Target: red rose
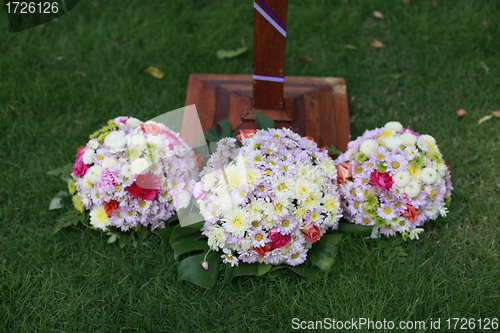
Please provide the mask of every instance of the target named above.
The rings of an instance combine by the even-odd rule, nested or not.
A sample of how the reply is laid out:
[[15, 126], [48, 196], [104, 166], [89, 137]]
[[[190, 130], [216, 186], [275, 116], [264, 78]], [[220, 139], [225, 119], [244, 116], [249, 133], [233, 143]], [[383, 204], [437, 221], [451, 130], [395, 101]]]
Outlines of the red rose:
[[271, 243], [267, 243], [265, 246], [259, 247], [258, 248], [254, 247], [254, 250], [256, 250], [261, 258], [263, 258], [267, 252], [271, 251], [272, 250], [272, 246]]
[[340, 183], [345, 183], [348, 178], [352, 178], [351, 165], [347, 162], [345, 163], [340, 163], [335, 165], [337, 172], [337, 181], [340, 185]]
[[87, 171], [90, 167], [90, 165], [85, 164], [83, 161], [83, 155], [85, 151], [85, 146], [82, 146], [78, 148], [75, 160], [72, 169], [72, 175], [76, 177], [80, 177], [85, 175]]
[[113, 212], [117, 209], [119, 205], [118, 201], [114, 200], [110, 200], [109, 202], [104, 202], [104, 209], [108, 217], [109, 218], [110, 218]]
[[394, 183], [389, 173], [382, 173], [377, 171], [373, 171], [370, 175], [369, 184], [378, 186], [384, 189], [390, 189]]
[[130, 186], [126, 188], [129, 193], [132, 197], [140, 197], [141, 199], [148, 200], [152, 200], [155, 198], [159, 191], [158, 189], [151, 189], [145, 188], [138, 186], [136, 182], [134, 180], [134, 183]]
[[280, 248], [287, 245], [290, 241], [291, 236], [288, 234], [289, 235], [284, 235], [279, 232], [278, 228], [274, 228], [269, 231], [269, 233], [268, 237], [271, 242], [272, 249]]
[[401, 215], [401, 216], [406, 217], [413, 223], [415, 222], [418, 214], [416, 208], [409, 204], [404, 204], [406, 205], [406, 209]]
[[304, 138], [305, 138], [314, 142], [315, 142], [315, 139], [312, 137], [308, 136], [304, 136]]
[[242, 129], [244, 130], [240, 130], [240, 135], [237, 135], [236, 137], [241, 143], [244, 138], [248, 138], [250, 137], [258, 131], [254, 129]]
[[305, 239], [310, 242], [313, 243], [317, 241], [321, 238], [320, 230], [319, 227], [313, 224], [307, 224], [303, 226], [303, 231]]

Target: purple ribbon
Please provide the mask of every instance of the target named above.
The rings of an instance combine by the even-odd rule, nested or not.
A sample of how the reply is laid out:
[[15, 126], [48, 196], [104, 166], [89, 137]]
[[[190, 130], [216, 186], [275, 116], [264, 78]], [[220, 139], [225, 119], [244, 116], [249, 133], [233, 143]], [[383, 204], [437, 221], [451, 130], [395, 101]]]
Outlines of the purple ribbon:
[[284, 82], [284, 77], [282, 76], [271, 76], [257, 75], [253, 74], [253, 79], [256, 80], [266, 81], [275, 82]]
[[[286, 37], [286, 26], [276, 15], [267, 5], [263, 0], [258, 0], [254, 1], [254, 8], [279, 32], [285, 37]], [[264, 9], [263, 9], [258, 5], [256, 1], [259, 1], [264, 8], [266, 8], [273, 17], [269, 16]]]

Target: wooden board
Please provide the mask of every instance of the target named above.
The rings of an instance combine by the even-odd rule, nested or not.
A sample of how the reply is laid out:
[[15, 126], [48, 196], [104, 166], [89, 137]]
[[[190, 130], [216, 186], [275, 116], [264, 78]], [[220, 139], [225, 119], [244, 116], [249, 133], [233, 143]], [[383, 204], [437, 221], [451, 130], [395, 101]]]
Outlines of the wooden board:
[[[324, 77], [302, 77], [286, 76], [284, 86], [283, 109], [253, 109], [252, 91], [253, 81], [251, 75], [204, 74], [190, 74], [185, 105], [195, 104], [204, 132], [219, 121], [226, 118], [230, 120], [234, 131], [241, 129], [255, 128], [254, 111], [259, 111], [276, 121], [278, 128], [287, 127], [304, 136], [312, 136], [321, 148], [333, 145], [341, 151], [345, 151], [350, 140], [350, 128], [346, 86], [344, 78]], [[183, 123], [183, 131], [189, 131], [189, 120]]]

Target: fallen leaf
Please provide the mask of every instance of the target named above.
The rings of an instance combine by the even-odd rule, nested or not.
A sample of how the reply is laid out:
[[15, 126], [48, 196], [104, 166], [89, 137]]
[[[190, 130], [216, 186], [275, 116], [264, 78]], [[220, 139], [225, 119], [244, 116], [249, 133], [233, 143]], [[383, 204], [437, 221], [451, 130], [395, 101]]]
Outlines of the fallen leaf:
[[384, 47], [384, 44], [381, 42], [377, 40], [372, 40], [370, 43], [371, 46], [375, 48], [380, 48]]
[[493, 116], [497, 117], [495, 118], [500, 118], [500, 110], [496, 110], [498, 111], [493, 111], [491, 112]]
[[149, 74], [154, 77], [158, 79], [162, 79], [164, 77], [165, 73], [160, 71], [160, 70], [155, 67], [151, 66], [150, 66], [144, 70], [144, 72]]
[[478, 121], [478, 124], [480, 124], [492, 118], [494, 116], [492, 115], [488, 115], [483, 117]]
[[423, 40], [427, 40], [426, 41], [431, 39], [433, 37], [429, 36], [425, 36], [424, 35]]
[[467, 112], [465, 111], [467, 110], [461, 109], [460, 109], [456, 111], [456, 114], [460, 117], [461, 117], [465, 116]]
[[14, 106], [10, 105], [9, 106], [17, 115], [21, 114], [19, 112]]
[[127, 38], [123, 36], [118, 36], [114, 38], [113, 41], [114, 43], [118, 42], [122, 42], [127, 40]]
[[346, 48], [353, 49], [353, 50], [357, 50], [357, 47], [356, 47], [352, 45], [348, 44], [343, 46]]
[[248, 50], [248, 47], [244, 46], [234, 50], [219, 50], [217, 51], [217, 55], [218, 59], [231, 58], [238, 56], [242, 54]]
[[74, 74], [76, 74], [80, 75], [84, 77], [86, 77], [86, 73], [79, 71], [75, 71]]
[[301, 57], [303, 58], [294, 57], [293, 59], [300, 62], [311, 62], [312, 60], [312, 58], [308, 57]]
[[483, 61], [481, 61], [480, 64], [482, 66], [485, 71], [488, 76], [489, 74], [489, 69]]
[[373, 10], [372, 15], [375, 17], [380, 19], [384, 19], [384, 15], [379, 11], [374, 11]]
[[437, 0], [431, 0], [432, 4], [432, 5], [437, 6], [438, 4], [437, 5]]
[[402, 0], [403, 3], [409, 3], [412, 1], [410, 0]]
[[482, 23], [485, 27], [490, 27], [491, 25], [491, 23], [487, 21], [483, 20]]

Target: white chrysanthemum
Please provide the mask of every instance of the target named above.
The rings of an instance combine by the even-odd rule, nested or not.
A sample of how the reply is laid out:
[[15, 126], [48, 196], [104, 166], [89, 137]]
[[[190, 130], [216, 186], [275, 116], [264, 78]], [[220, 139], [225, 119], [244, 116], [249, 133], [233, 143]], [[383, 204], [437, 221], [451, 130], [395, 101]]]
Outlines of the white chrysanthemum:
[[110, 220], [103, 206], [98, 206], [96, 207], [90, 211], [90, 224], [93, 226], [102, 230], [106, 230], [108, 225], [110, 225]]
[[98, 165], [94, 165], [89, 168], [85, 176], [90, 183], [95, 184], [98, 182], [99, 182], [102, 171], [102, 167]]
[[305, 199], [309, 196], [311, 192], [315, 191], [317, 188], [315, 184], [311, 182], [304, 179], [297, 179], [294, 189], [297, 196], [300, 200], [304, 200]]
[[93, 139], [88, 142], [87, 147], [91, 148], [89, 149], [94, 149], [94, 150], [98, 148], [99, 146], [99, 141], [97, 139]]
[[203, 187], [205, 191], [207, 191], [213, 187], [216, 183], [217, 178], [216, 180], [215, 172], [208, 172], [210, 173], [206, 173], [203, 178]]
[[124, 164], [121, 169], [121, 173], [122, 173], [124, 177], [128, 177], [129, 178], [134, 174], [132, 170], [132, 166], [129, 164]]
[[430, 185], [435, 183], [437, 179], [437, 173], [435, 169], [428, 167], [426, 167], [422, 169], [419, 175], [420, 179], [422, 179], [423, 182]]
[[447, 208], [443, 205], [439, 207], [439, 213], [442, 217], [446, 217], [448, 212], [449, 212]]
[[417, 136], [416, 136], [413, 134], [408, 132], [401, 134], [400, 139], [402, 140], [402, 144], [406, 146], [411, 146], [416, 144], [417, 140]]
[[394, 121], [393, 121], [385, 124], [384, 128], [395, 132], [399, 132], [403, 130], [403, 127], [401, 123]]
[[104, 144], [108, 147], [115, 150], [122, 149], [126, 144], [126, 138], [123, 132], [119, 131], [111, 131], [106, 137], [104, 141]]
[[411, 177], [408, 171], [404, 170], [394, 173], [393, 180], [397, 187], [403, 188], [407, 186], [411, 180]]
[[116, 158], [108, 157], [103, 160], [102, 165], [103, 168], [112, 168], [118, 164], [118, 160]]
[[419, 137], [417, 141], [417, 145], [422, 151], [426, 152], [430, 150], [435, 150], [436, 148], [436, 142], [434, 138], [432, 136], [423, 134]]
[[420, 185], [417, 181], [413, 180], [411, 180], [405, 188], [405, 193], [411, 198], [417, 197], [420, 192]]
[[95, 152], [94, 149], [85, 149], [85, 151], [82, 157], [84, 163], [88, 165], [92, 164], [93, 162], [93, 157]]
[[173, 199], [173, 203], [177, 211], [178, 210], [188, 206], [190, 199], [191, 195], [185, 191], [181, 191], [177, 192]]
[[360, 146], [360, 151], [364, 154], [368, 156], [369, 156], [376, 151], [379, 145], [378, 144], [375, 140], [371, 139], [366, 139]]
[[402, 140], [400, 139], [401, 138], [396, 136], [392, 136], [387, 138], [382, 139], [382, 141], [386, 147], [390, 149], [390, 150], [394, 150], [398, 148], [402, 143]]
[[132, 128], [135, 128], [141, 125], [142, 123], [143, 122], [135, 118], [131, 117], [127, 119], [126, 124], [128, 126]]
[[148, 144], [153, 145], [157, 147], [161, 146], [162, 142], [163, 141], [161, 137], [157, 136], [149, 136], [146, 141], [147, 141]]
[[150, 162], [143, 158], [139, 158], [133, 161], [132, 161], [131, 165], [133, 174], [145, 174], [148, 172], [148, 168], [151, 166]]
[[237, 237], [243, 237], [246, 231], [250, 228], [251, 224], [250, 214], [246, 211], [242, 209], [236, 208], [227, 212], [224, 218], [225, 222], [223, 226], [227, 231]]
[[138, 147], [139, 148], [143, 148], [146, 144], [146, 140], [144, 136], [142, 135], [131, 135], [133, 136], [129, 137], [129, 145]]
[[441, 184], [443, 180], [443, 179], [440, 173], [438, 172], [436, 175], [436, 180], [435, 182], [436, 186], [442, 185]]

